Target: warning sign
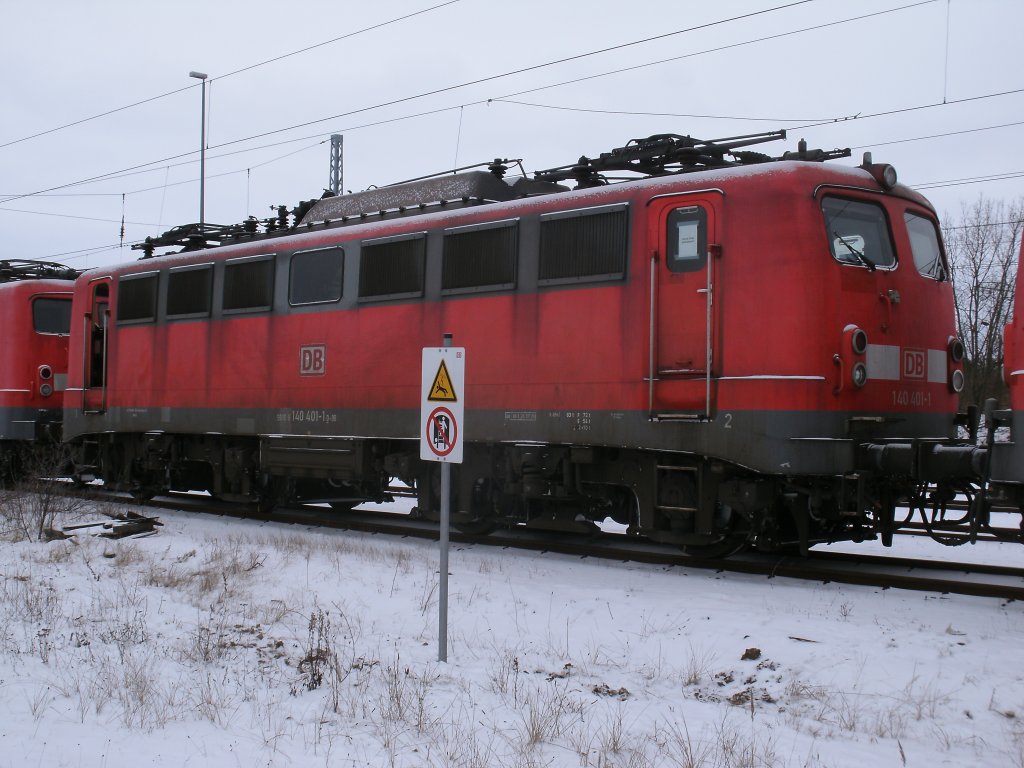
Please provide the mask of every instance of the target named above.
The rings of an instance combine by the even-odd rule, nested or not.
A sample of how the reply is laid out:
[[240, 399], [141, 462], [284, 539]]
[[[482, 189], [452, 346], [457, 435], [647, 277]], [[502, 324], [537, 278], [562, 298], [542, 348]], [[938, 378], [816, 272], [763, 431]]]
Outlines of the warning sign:
[[442, 358], [428, 395], [427, 400], [433, 402], [458, 402], [458, 398], [446, 365], [444, 359]]
[[448, 408], [440, 407], [434, 410], [428, 418], [426, 428], [427, 432], [426, 437], [430, 450], [438, 457], [446, 457], [452, 452], [456, 444], [458, 435], [458, 424], [454, 415]]
[[463, 459], [465, 349], [453, 347], [435, 347], [422, 349], [421, 386], [420, 446], [420, 458], [424, 460], [454, 463], [461, 463]]

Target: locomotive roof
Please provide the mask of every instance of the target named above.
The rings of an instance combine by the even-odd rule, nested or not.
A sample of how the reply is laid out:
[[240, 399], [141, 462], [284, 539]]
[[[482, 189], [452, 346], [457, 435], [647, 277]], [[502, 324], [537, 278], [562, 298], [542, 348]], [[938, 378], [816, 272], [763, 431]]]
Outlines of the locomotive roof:
[[0, 284], [4, 283], [43, 279], [58, 280], [74, 280], [82, 272], [62, 264], [50, 262], [31, 260], [8, 259], [0, 261]]
[[[924, 196], [901, 183], [885, 192], [865, 168], [793, 160], [784, 160], [744, 166], [718, 168], [695, 173], [657, 176], [601, 186], [531, 196], [472, 207], [458, 206], [434, 206], [404, 215], [397, 211], [378, 211], [373, 215], [360, 216], [345, 225], [335, 221], [311, 222], [270, 235], [240, 238], [214, 248], [184, 250], [91, 270], [85, 275], [144, 272], [166, 267], [260, 254], [325, 246], [327, 242], [402, 234], [408, 232], [518, 216], [535, 210], [552, 211], [631, 201], [656, 195], [719, 187], [736, 192], [742, 187], [769, 196], [784, 192], [784, 179], [799, 175], [807, 177], [799, 183], [803, 194], [807, 191], [807, 185], [858, 188], [909, 200], [935, 213], [934, 209]], [[779, 186], [773, 190], [764, 185], [770, 179], [779, 179]]]
[[407, 182], [345, 195], [325, 198], [315, 203], [300, 221], [299, 226], [328, 221], [368, 215], [390, 210], [403, 211], [412, 206], [422, 211], [429, 203], [448, 201], [468, 203], [505, 202], [522, 197], [568, 191], [567, 187], [549, 181], [536, 181], [521, 177], [512, 179], [502, 178], [493, 172], [474, 171]]

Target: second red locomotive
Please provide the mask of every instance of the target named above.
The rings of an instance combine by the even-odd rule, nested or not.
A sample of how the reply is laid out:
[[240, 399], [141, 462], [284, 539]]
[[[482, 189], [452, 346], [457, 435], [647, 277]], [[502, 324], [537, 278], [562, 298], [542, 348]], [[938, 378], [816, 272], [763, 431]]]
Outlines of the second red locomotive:
[[79, 273], [62, 265], [34, 261], [0, 260], [0, 326], [4, 333], [4, 342], [0, 346], [0, 483], [9, 482], [22, 476], [26, 470], [39, 468], [41, 450], [59, 445], [64, 389], [66, 380], [73, 280]]

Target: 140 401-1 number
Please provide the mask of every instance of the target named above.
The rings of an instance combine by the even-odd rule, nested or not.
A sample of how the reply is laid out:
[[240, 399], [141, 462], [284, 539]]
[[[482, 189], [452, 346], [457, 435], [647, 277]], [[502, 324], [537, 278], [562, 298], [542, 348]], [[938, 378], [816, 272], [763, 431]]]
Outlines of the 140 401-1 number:
[[903, 390], [892, 390], [892, 401], [893, 405], [904, 407], [929, 407], [931, 404], [931, 393], [927, 392]]

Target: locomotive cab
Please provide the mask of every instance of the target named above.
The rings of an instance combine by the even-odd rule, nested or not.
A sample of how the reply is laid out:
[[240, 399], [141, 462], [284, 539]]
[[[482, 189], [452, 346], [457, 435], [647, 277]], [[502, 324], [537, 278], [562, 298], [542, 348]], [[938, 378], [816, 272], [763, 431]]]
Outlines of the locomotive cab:
[[4, 328], [5, 340], [0, 346], [0, 483], [20, 479], [28, 469], [38, 469], [52, 461], [61, 439], [62, 403], [66, 383], [72, 295], [69, 280], [77, 273], [61, 265], [22, 261], [0, 261], [0, 328]]

